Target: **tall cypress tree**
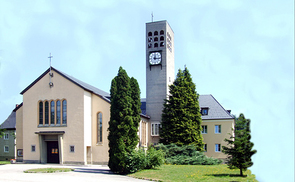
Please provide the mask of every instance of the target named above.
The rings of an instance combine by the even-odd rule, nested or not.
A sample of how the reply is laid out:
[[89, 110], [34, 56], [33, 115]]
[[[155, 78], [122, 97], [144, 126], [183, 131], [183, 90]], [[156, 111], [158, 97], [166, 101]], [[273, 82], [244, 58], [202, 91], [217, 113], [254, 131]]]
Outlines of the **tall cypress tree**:
[[129, 137], [130, 137], [133, 139], [132, 144], [129, 144], [134, 148], [135, 148], [139, 141], [139, 138], [137, 134], [139, 125], [141, 119], [140, 115], [141, 111], [140, 105], [141, 106], [140, 94], [140, 90], [139, 85], [137, 81], [134, 77], [131, 77], [130, 82], [131, 93], [132, 105], [131, 107], [133, 114], [132, 113], [133, 121], [132, 127], [129, 133]]
[[[126, 170], [126, 166], [125, 155], [133, 151], [136, 146], [138, 142], [138, 138], [137, 133], [140, 120], [139, 112], [137, 108], [141, 106], [136, 107], [136, 103], [138, 106], [138, 100], [136, 100], [140, 93], [139, 88], [137, 82], [134, 78], [130, 79], [124, 69], [120, 67], [117, 75], [112, 81], [110, 93], [111, 97], [111, 105], [110, 112], [111, 110], [111, 115], [109, 123], [109, 133], [108, 137], [109, 143], [109, 166], [111, 171], [115, 172], [122, 173]], [[137, 118], [135, 116], [137, 112]], [[131, 84], [133, 88], [131, 88]], [[139, 102], [140, 104], [140, 97]]]
[[246, 171], [249, 166], [250, 168], [253, 164], [251, 157], [258, 151], [252, 149], [254, 145], [250, 140], [251, 139], [250, 128], [250, 119], [246, 119], [244, 115], [240, 114], [239, 118], [236, 118], [235, 121], [234, 136], [231, 136], [230, 139], [225, 139], [226, 142], [228, 142], [229, 147], [225, 146], [221, 147], [223, 148], [222, 152], [226, 154], [228, 154], [228, 165], [230, 169], [236, 168], [240, 169], [240, 176], [243, 176], [243, 171]]
[[187, 145], [191, 144], [195, 145], [197, 150], [202, 151], [204, 146], [203, 139], [201, 132], [201, 124], [202, 120], [201, 117], [199, 104], [198, 100], [198, 96], [195, 85], [192, 80], [189, 70], [185, 67], [184, 71], [179, 70], [176, 78], [172, 85], [169, 86], [170, 93], [169, 98], [165, 100], [164, 105], [162, 116], [162, 127], [160, 131], [160, 143], [167, 144], [174, 143], [178, 145]]

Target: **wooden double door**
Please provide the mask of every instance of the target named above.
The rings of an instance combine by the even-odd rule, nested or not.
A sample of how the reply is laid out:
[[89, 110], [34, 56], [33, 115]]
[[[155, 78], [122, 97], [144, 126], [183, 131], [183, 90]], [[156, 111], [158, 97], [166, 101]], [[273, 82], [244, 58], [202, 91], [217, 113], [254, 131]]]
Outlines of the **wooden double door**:
[[58, 141], [47, 141], [47, 163], [59, 163], [59, 156]]

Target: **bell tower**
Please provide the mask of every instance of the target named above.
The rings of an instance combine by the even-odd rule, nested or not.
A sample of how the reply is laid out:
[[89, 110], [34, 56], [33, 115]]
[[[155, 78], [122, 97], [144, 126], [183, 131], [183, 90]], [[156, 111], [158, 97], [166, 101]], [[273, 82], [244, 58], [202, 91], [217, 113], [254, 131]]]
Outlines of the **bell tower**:
[[166, 20], [162, 21], [152, 22], [146, 23], [146, 114], [150, 116], [151, 130], [151, 134], [154, 139], [153, 139], [152, 143], [157, 143], [159, 132], [159, 125], [161, 121], [161, 118], [164, 100], [168, 97], [169, 91], [169, 85], [173, 84], [174, 78], [174, 33], [170, 26]]

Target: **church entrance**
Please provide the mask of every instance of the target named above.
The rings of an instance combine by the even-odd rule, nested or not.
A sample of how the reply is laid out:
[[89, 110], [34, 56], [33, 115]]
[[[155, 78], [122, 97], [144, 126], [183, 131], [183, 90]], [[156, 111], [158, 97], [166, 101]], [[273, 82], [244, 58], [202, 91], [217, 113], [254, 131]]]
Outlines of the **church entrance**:
[[47, 163], [59, 163], [59, 154], [58, 145], [58, 141], [47, 141]]

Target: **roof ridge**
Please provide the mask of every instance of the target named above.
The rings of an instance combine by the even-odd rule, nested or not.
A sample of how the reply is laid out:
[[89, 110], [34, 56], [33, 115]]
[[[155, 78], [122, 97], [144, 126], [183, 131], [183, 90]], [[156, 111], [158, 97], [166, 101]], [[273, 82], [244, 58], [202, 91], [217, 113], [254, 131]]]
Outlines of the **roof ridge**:
[[51, 66], [36, 79], [19, 94], [23, 94], [22, 95], [28, 90], [41, 79], [51, 70], [53, 70], [65, 78], [77, 85], [85, 90], [86, 90], [96, 95], [97, 95], [108, 102], [110, 102], [111, 101], [107, 98], [111, 95], [109, 93], [102, 90], [78, 79], [74, 77], [62, 72], [55, 68]]
[[225, 112], [226, 114], [232, 118], [234, 117], [225, 109], [224, 108], [215, 98], [211, 93], [210, 95], [218, 104]]

